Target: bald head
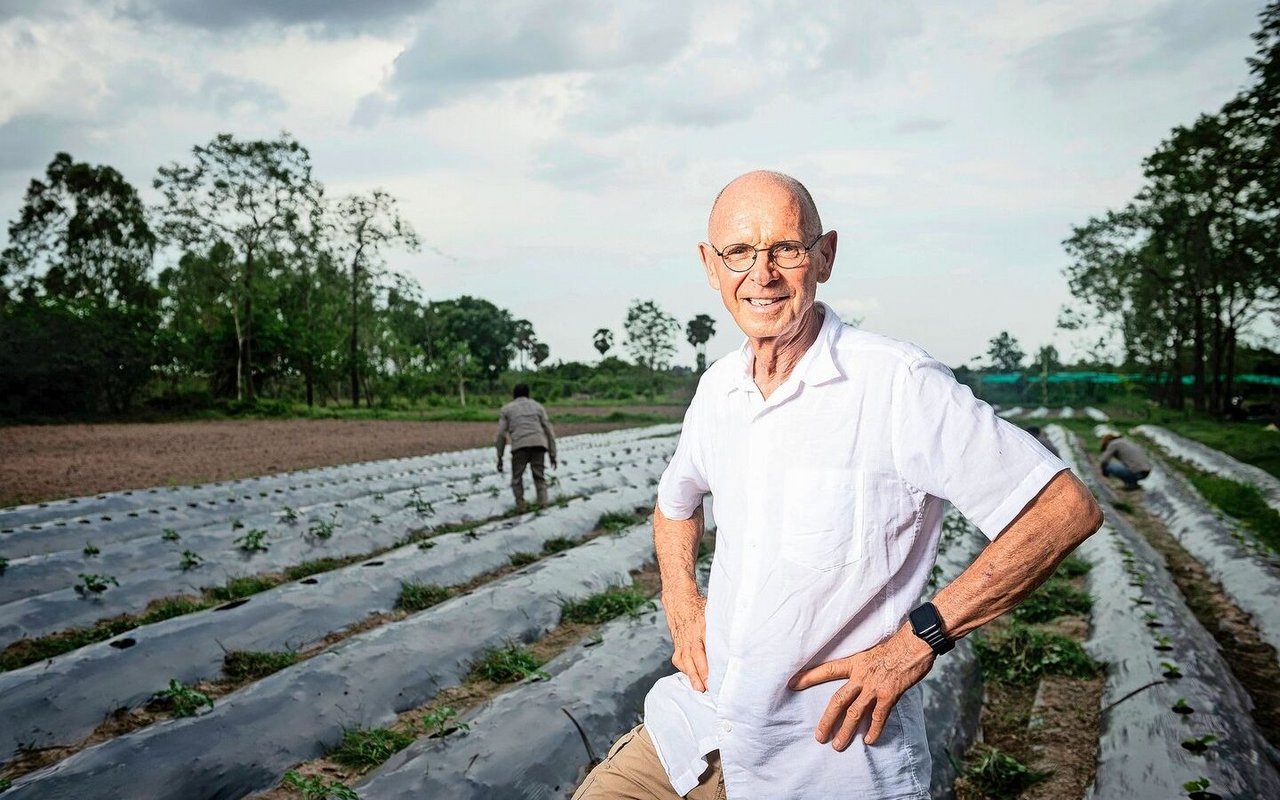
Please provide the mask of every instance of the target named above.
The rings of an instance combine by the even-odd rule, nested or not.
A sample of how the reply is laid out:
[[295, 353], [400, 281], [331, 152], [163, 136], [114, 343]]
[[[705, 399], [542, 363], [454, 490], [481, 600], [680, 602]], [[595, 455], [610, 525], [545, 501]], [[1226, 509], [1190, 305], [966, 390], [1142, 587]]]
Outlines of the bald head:
[[721, 190], [714, 201], [708, 221], [709, 235], [716, 225], [718, 217], [730, 212], [726, 209], [738, 209], [745, 203], [767, 202], [781, 193], [787, 195], [797, 208], [801, 219], [806, 242], [820, 235], [823, 231], [819, 213], [810, 193], [800, 181], [783, 173], [766, 170], [756, 170], [737, 177]]

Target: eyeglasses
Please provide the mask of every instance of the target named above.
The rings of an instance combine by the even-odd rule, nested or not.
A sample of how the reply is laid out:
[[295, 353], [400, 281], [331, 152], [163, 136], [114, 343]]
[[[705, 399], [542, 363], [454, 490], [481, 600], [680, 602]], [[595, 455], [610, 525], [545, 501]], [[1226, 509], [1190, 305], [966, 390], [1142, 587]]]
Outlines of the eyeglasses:
[[807, 247], [800, 241], [791, 240], [778, 242], [766, 248], [755, 248], [743, 243], [729, 245], [721, 252], [714, 245], [710, 245], [728, 269], [734, 272], [744, 272], [750, 270], [754, 265], [760, 252], [768, 252], [770, 260], [777, 268], [790, 269], [800, 266], [806, 258], [809, 252], [826, 233], [821, 233]]

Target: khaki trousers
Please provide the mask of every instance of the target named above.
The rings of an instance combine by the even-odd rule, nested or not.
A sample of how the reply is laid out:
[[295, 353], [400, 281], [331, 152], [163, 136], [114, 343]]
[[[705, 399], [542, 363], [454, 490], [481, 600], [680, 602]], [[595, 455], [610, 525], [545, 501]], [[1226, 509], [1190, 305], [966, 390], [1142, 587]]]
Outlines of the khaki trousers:
[[[573, 800], [679, 800], [663, 768], [648, 733], [642, 723], [620, 738], [614, 745], [604, 760], [591, 771], [573, 796]], [[684, 797], [694, 800], [725, 800], [726, 796], [718, 753], [711, 753], [707, 758], [709, 766], [700, 784]]]
[[512, 488], [517, 508], [521, 510], [525, 509], [523, 477], [526, 465], [530, 467], [536, 492], [537, 502], [541, 505], [547, 505], [547, 486], [545, 478], [545, 457], [548, 449], [541, 447], [524, 447], [512, 450]]

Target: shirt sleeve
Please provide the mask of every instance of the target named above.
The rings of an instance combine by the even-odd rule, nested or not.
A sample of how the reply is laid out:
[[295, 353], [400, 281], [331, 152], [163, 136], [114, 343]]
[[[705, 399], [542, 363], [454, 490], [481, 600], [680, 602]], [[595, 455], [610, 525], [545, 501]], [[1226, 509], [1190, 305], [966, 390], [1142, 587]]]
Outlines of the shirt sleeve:
[[1119, 448], [1119, 439], [1111, 441], [1105, 449], [1100, 458], [1100, 466], [1105, 466], [1111, 459], [1116, 458]]
[[1044, 450], [1029, 433], [997, 416], [989, 405], [974, 397], [970, 388], [958, 382], [947, 367], [932, 358], [923, 357], [900, 368], [894, 382], [893, 425], [894, 460], [900, 475], [907, 483], [928, 494], [948, 500], [990, 539], [995, 539], [1056, 474], [1068, 468], [1063, 461]]
[[549, 419], [548, 412], [540, 404], [539, 409], [539, 422], [545, 434], [548, 445], [548, 452], [549, 456], [552, 460], [556, 460], [556, 441], [554, 431]]
[[658, 488], [658, 507], [667, 519], [678, 520], [689, 519], [701, 505], [704, 496], [710, 491], [700, 452], [699, 407], [698, 397], [696, 393], [685, 415], [677, 448], [660, 480]]
[[498, 459], [502, 458], [506, 447], [509, 422], [505, 408], [500, 412], [500, 416], [495, 443]]

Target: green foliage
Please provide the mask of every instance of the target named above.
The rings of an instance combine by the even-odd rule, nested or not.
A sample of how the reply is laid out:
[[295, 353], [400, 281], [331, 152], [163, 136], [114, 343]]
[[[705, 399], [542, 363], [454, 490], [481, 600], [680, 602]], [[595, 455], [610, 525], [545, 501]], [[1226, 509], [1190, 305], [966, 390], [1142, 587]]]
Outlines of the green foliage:
[[624, 614], [636, 618], [645, 609], [656, 610], [656, 605], [644, 594], [633, 587], [612, 587], [603, 592], [595, 594], [578, 601], [564, 603], [561, 608], [561, 621], [594, 624], [602, 623]]
[[986, 356], [991, 368], [1003, 372], [1016, 372], [1020, 370], [1025, 354], [1016, 338], [1011, 335], [1006, 331], [1002, 331], [990, 340]]
[[1169, 413], [1166, 418], [1158, 419], [1158, 423], [1183, 436], [1190, 438], [1227, 453], [1239, 460], [1253, 465], [1280, 479], [1280, 448], [1276, 445], [1277, 434], [1264, 430], [1264, 422], [1225, 423], [1209, 419], [1188, 419], [1185, 415]]
[[1066, 615], [1088, 615], [1093, 604], [1089, 595], [1075, 588], [1066, 581], [1059, 578], [1052, 578], [1043, 584], [1017, 607], [1013, 613], [1014, 618], [1027, 623], [1036, 623], [1045, 622]]
[[77, 593], [83, 596], [96, 595], [103, 593], [111, 586], [119, 586], [118, 580], [114, 576], [80, 573], [80, 582], [72, 587]]
[[335, 511], [329, 519], [313, 520], [310, 524], [308, 530], [308, 535], [321, 540], [328, 540], [333, 536], [339, 526], [337, 520], [337, 514]]
[[1275, 554], [1280, 554], [1280, 513], [1270, 507], [1256, 487], [1202, 471], [1183, 462], [1171, 459], [1171, 463], [1180, 469], [1205, 499], [1228, 515], [1238, 520], [1257, 542]]
[[374, 728], [372, 729], [346, 729], [342, 741], [334, 751], [329, 754], [329, 758], [340, 764], [362, 770], [374, 767], [384, 762], [397, 752], [412, 743], [414, 739], [412, 735], [386, 728]]
[[558, 553], [572, 548], [577, 545], [575, 541], [566, 537], [553, 537], [544, 541], [542, 549], [544, 554], [548, 555]]
[[177, 541], [181, 538], [179, 534], [174, 528], [165, 528], [162, 534], [162, 540], [167, 541]]
[[91, 543], [87, 543], [83, 549], [83, 554], [89, 557], [96, 556], [100, 554], [99, 548]]
[[299, 518], [298, 511], [289, 506], [286, 506], [282, 509], [281, 516], [282, 521], [291, 524], [296, 523]]
[[254, 528], [248, 531], [244, 534], [234, 540], [241, 550], [247, 553], [264, 552], [268, 550], [269, 546], [264, 540], [268, 534], [266, 530]]
[[0, 557], [0, 575], [3, 575], [7, 569], [9, 562], [8, 557]]
[[298, 580], [316, 574], [334, 570], [346, 565], [347, 561], [343, 559], [331, 558], [320, 558], [322, 559], [309, 560], [285, 569], [285, 575], [288, 580]]
[[207, 706], [212, 710], [214, 703], [207, 695], [187, 686], [177, 679], [171, 679], [168, 688], [157, 693], [154, 698], [161, 703], [170, 707], [175, 717], [185, 717], [194, 716], [202, 707]]
[[284, 776], [283, 783], [301, 793], [304, 800], [360, 800], [359, 795], [353, 790], [337, 779], [333, 779], [326, 782], [321, 776], [303, 776], [295, 771], [287, 771]]
[[290, 651], [248, 651], [232, 650], [225, 653], [224, 658], [223, 673], [228, 679], [239, 682], [259, 679], [295, 664], [298, 659], [297, 653]]
[[265, 577], [257, 576], [245, 576], [228, 579], [224, 585], [207, 590], [214, 599], [221, 601], [229, 601], [253, 595], [270, 589], [277, 585], [276, 581]]
[[1059, 577], [1069, 579], [1083, 576], [1091, 570], [1091, 565], [1086, 561], [1078, 556], [1072, 555], [1063, 560], [1059, 565], [1055, 573]]
[[203, 562], [203, 558], [193, 551], [188, 549], [183, 551], [179, 567], [183, 571], [187, 571], [198, 567]]
[[596, 527], [610, 533], [616, 533], [644, 522], [648, 519], [646, 515], [638, 514], [633, 511], [618, 511], [604, 513], [598, 520]]
[[459, 730], [465, 732], [470, 730], [470, 725], [464, 722], [458, 721], [450, 722], [457, 717], [457, 710], [451, 707], [445, 706], [422, 716], [422, 722], [425, 728], [435, 736], [442, 736], [453, 730]]
[[665, 369], [676, 350], [675, 340], [679, 327], [675, 318], [666, 313], [652, 300], [645, 301], [633, 300], [628, 308], [627, 315], [624, 325], [627, 335], [626, 347], [637, 363], [651, 370]]
[[407, 611], [411, 613], [424, 610], [447, 600], [451, 595], [451, 591], [447, 588], [435, 584], [415, 582], [402, 582], [400, 594], [395, 604], [395, 608]]
[[1211, 785], [1210, 779], [1201, 777], [1194, 780], [1183, 783], [1183, 789], [1190, 793], [1205, 792]]
[[1018, 685], [1032, 684], [1043, 675], [1060, 675], [1085, 678], [1097, 674], [1100, 667], [1084, 650], [1080, 644], [1068, 638], [1015, 622], [1000, 630], [975, 637], [975, 651], [985, 679]]
[[530, 677], [549, 678], [548, 674], [540, 670], [542, 662], [528, 650], [512, 643], [505, 648], [488, 650], [473, 667], [471, 673], [472, 677], [499, 683], [510, 683], [520, 681]]
[[540, 557], [536, 554], [522, 551], [510, 554], [509, 559], [512, 566], [521, 567], [536, 562]]
[[993, 747], [977, 744], [964, 765], [963, 775], [971, 785], [978, 789], [982, 796], [996, 800], [1015, 800], [1029, 787], [1045, 779], [1048, 774], [1027, 767], [1012, 756]]

